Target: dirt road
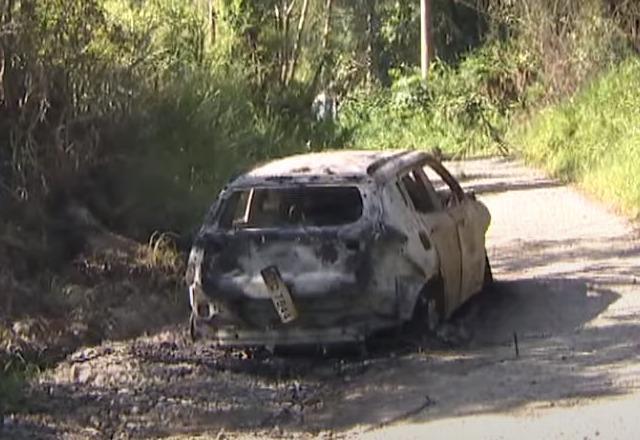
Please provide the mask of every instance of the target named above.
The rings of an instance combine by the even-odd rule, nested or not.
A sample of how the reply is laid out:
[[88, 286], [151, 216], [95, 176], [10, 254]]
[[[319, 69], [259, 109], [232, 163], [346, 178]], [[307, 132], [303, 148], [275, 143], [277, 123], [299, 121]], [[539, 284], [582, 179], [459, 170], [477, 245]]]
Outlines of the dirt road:
[[[126, 341], [115, 341], [78, 351], [56, 368], [37, 377], [28, 394], [24, 412], [3, 417], [0, 438], [132, 438], [201, 436], [205, 438], [267, 437], [380, 438], [424, 438], [430, 434], [440, 437], [484, 439], [509, 438], [637, 438], [640, 428], [640, 241], [632, 225], [576, 192], [514, 162], [492, 159], [450, 164], [450, 168], [489, 206], [493, 217], [488, 239], [489, 256], [498, 282], [494, 291], [475, 298], [441, 332], [442, 340], [427, 351], [405, 346], [397, 350], [384, 348], [365, 359], [329, 359], [266, 357], [243, 359], [244, 353], [223, 354], [203, 344], [189, 346], [177, 329]], [[516, 356], [514, 333], [519, 343]]]

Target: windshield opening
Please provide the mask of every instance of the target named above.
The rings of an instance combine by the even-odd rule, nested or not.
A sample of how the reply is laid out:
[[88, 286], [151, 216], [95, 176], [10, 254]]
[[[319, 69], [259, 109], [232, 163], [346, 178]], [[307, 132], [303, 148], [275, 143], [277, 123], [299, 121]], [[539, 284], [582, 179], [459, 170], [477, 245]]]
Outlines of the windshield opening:
[[360, 192], [357, 187], [343, 186], [314, 186], [297, 188], [254, 188], [236, 191], [224, 202], [220, 218], [220, 227], [224, 229], [235, 228], [267, 228], [309, 226], [321, 227], [342, 225], [355, 222], [362, 216], [363, 204]]

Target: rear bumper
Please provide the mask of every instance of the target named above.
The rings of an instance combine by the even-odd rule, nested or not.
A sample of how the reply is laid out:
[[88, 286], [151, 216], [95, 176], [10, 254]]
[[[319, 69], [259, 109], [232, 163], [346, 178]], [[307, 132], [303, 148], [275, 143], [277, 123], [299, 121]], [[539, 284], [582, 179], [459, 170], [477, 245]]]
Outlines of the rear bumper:
[[319, 298], [317, 302], [311, 303], [302, 300], [296, 304], [300, 317], [289, 323], [283, 323], [277, 313], [271, 300], [248, 300], [238, 303], [210, 299], [201, 289], [191, 286], [189, 292], [192, 309], [195, 337], [206, 340], [223, 347], [274, 346], [328, 345], [363, 342], [372, 333], [399, 325], [401, 321], [391, 303], [387, 307], [371, 309], [370, 297], [360, 297], [365, 299], [364, 303], [353, 302], [355, 295], [329, 295]]
[[327, 345], [332, 345], [344, 343], [354, 343], [363, 342], [372, 329], [356, 325], [344, 327], [310, 328], [298, 328], [294, 327], [288, 328], [258, 330], [252, 329], [226, 328], [216, 328], [214, 324], [209, 322], [199, 322], [197, 326], [198, 336], [206, 339], [221, 347], [267, 347], [312, 345], [316, 344]]

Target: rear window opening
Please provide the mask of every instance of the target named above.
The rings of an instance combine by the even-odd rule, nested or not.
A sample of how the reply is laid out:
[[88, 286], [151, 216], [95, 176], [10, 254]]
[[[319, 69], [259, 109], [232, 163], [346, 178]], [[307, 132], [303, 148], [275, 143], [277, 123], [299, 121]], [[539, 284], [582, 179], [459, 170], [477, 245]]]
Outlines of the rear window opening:
[[363, 208], [363, 202], [360, 192], [357, 187], [342, 186], [313, 186], [300, 188], [254, 188], [236, 191], [224, 202], [221, 210], [220, 227], [227, 229], [232, 228], [269, 228], [307, 226], [325, 227], [330, 226], [337, 226], [355, 222], [362, 216]]

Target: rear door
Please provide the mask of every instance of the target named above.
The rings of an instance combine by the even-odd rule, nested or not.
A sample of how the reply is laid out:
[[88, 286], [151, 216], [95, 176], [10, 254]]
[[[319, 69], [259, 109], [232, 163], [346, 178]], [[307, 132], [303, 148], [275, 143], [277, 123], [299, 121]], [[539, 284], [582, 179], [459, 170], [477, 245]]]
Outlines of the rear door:
[[399, 181], [411, 202], [414, 208], [424, 235], [420, 240], [435, 248], [440, 264], [439, 270], [444, 283], [445, 297], [445, 313], [447, 317], [455, 310], [462, 300], [461, 296], [462, 288], [462, 257], [456, 218], [459, 214], [443, 208], [442, 204], [429, 180], [421, 168], [417, 167], [401, 175]]
[[387, 212], [385, 221], [391, 226], [397, 229], [407, 235], [406, 250], [402, 257], [409, 259], [412, 265], [417, 266], [421, 272], [427, 273], [435, 271], [436, 263], [434, 258], [430, 243], [421, 241], [421, 236], [428, 236], [428, 232], [413, 207], [412, 203], [399, 175], [398, 177], [387, 183], [384, 188], [383, 193], [384, 207]]

